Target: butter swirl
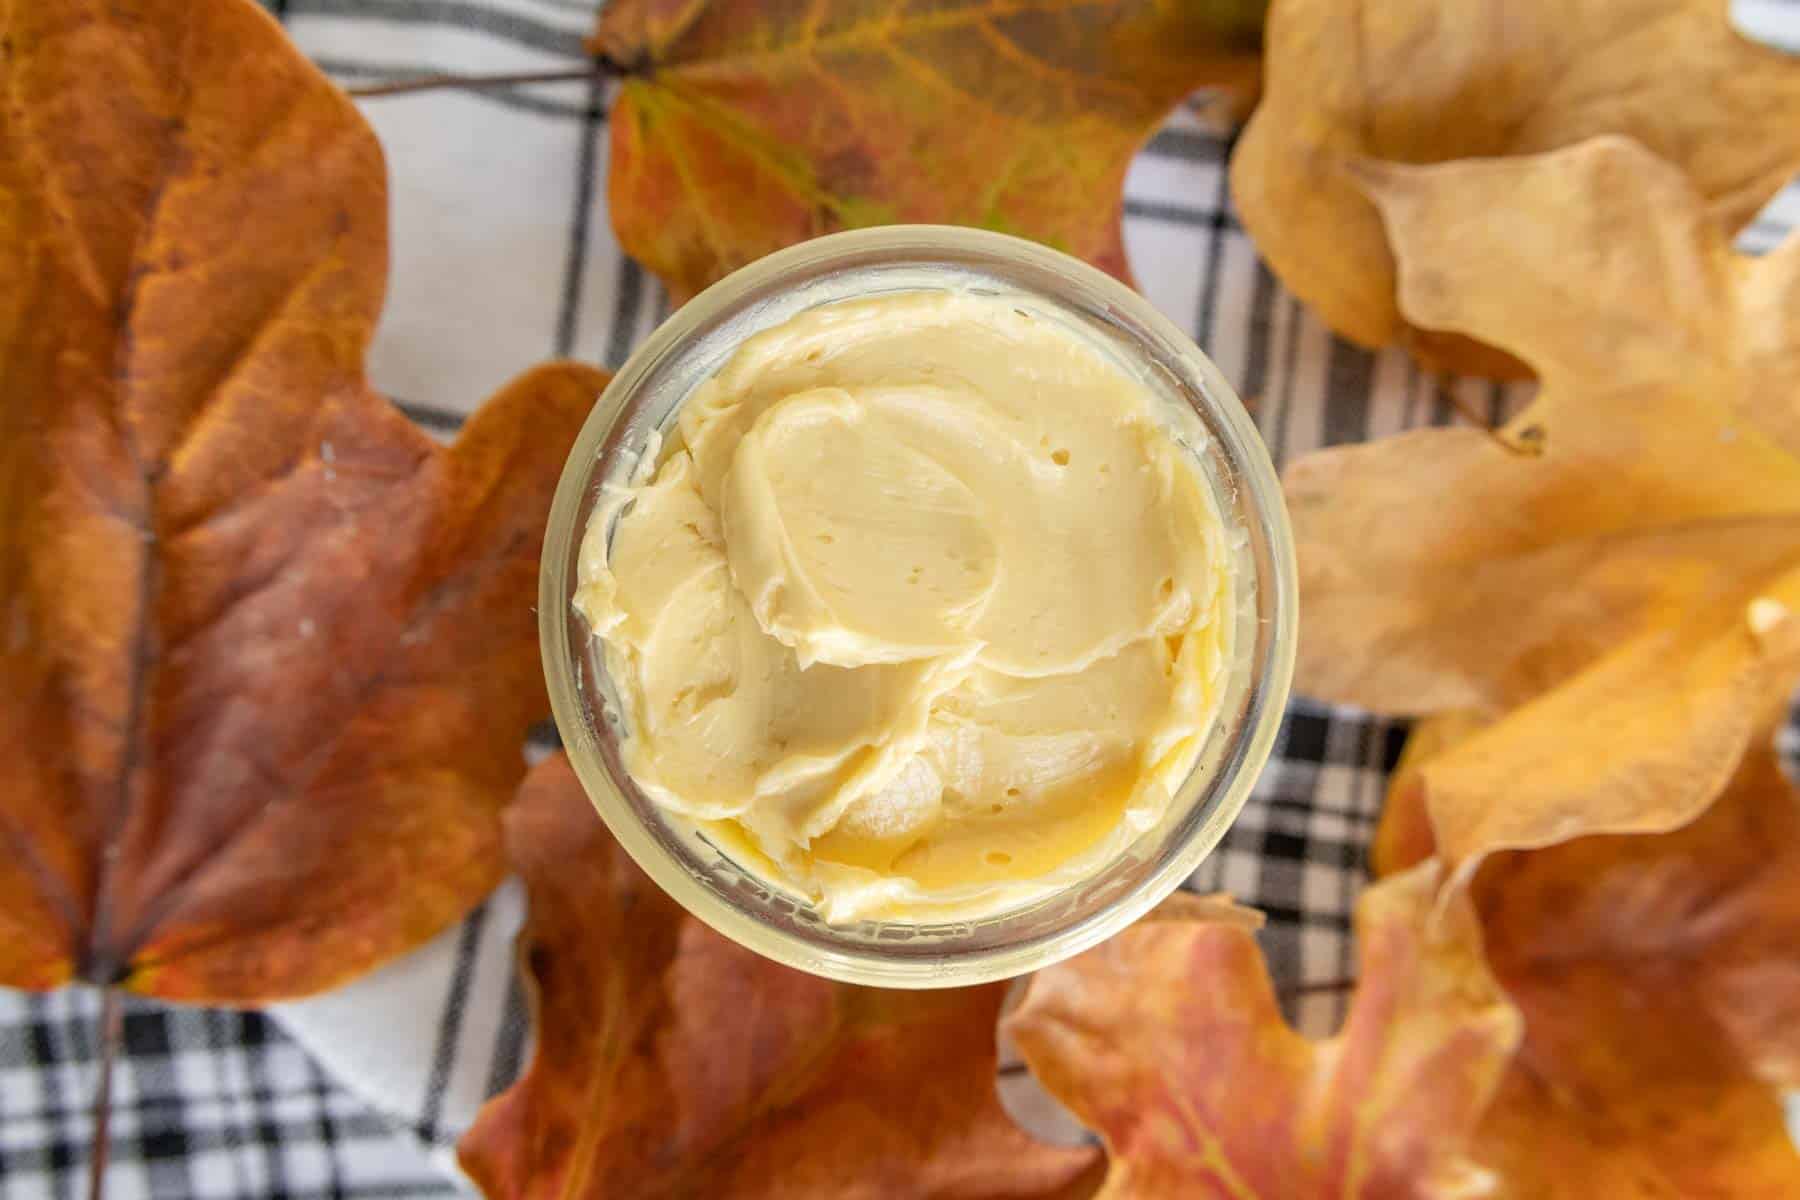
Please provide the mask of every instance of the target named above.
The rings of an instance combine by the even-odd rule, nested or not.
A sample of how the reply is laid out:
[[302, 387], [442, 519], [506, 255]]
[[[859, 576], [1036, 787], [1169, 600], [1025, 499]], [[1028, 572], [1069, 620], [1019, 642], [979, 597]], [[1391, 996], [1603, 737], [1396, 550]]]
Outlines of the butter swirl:
[[1031, 902], [1094, 873], [1163, 814], [1213, 722], [1232, 646], [1233, 558], [1212, 494], [1197, 464], [1165, 427], [1156, 395], [1079, 330], [1013, 299], [954, 292], [909, 292], [823, 305], [753, 337], [689, 397], [657, 469], [596, 516], [583, 542], [576, 606], [599, 637], [627, 712], [626, 763], [638, 785], [674, 816], [694, 821], [748, 867], [815, 902], [828, 920], [974, 918]]

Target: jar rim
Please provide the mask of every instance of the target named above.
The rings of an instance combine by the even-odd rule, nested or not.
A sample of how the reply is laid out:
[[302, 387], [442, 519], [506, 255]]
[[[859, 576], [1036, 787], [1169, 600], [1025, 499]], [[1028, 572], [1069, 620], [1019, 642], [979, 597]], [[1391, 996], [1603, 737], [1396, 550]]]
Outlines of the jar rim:
[[[570, 452], [552, 502], [540, 565], [538, 606], [541, 654], [554, 718], [574, 770], [603, 821], [638, 866], [690, 913], [728, 938], [785, 965], [849, 983], [902, 988], [960, 986], [1013, 977], [1071, 956], [1117, 933], [1175, 890], [1212, 851], [1239, 813], [1272, 749], [1284, 711], [1296, 655], [1297, 593], [1294, 548], [1278, 477], [1253, 421], [1212, 360], [1145, 298], [1093, 266], [1035, 242], [994, 232], [953, 226], [901, 225], [837, 233], [791, 246], [743, 267], [683, 305], [630, 356], [594, 405]], [[1186, 836], [1162, 852], [1154, 870], [1066, 927], [1012, 944], [1004, 940], [939, 954], [877, 940], [799, 931], [774, 923], [734, 891], [710, 885], [681, 860], [679, 842], [688, 834], [667, 824], [653, 829], [625, 793], [636, 789], [618, 761], [600, 702], [583, 683], [581, 655], [591, 651], [591, 632], [579, 644], [572, 608], [576, 559], [601, 478], [629, 453], [624, 436], [656, 375], [726, 318], [754, 320], [784, 285], [843, 274], [872, 264], [891, 269], [1021, 268], [1060, 281], [1136, 341], [1145, 358], [1192, 381], [1183, 391], [1220, 445], [1256, 548], [1254, 584], [1260, 611], [1242, 721], [1228, 762], [1202, 781]], [[1017, 286], [1044, 300], [1073, 304], [1047, 288]], [[958, 926], [1003, 923], [1030, 907]], [[738, 335], [713, 347], [715, 358], [743, 341]], [[716, 364], [687, 378], [685, 392], [710, 375]]]

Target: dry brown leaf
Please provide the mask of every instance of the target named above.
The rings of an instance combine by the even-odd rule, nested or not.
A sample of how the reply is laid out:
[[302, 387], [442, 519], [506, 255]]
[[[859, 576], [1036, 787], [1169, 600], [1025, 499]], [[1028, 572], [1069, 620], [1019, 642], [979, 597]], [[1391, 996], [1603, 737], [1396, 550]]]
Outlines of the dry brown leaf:
[[1253, 87], [1265, 0], [1168, 3], [1151, 0], [975, 0], [896, 6], [887, 0], [771, 5], [759, 0], [613, 0], [604, 10], [594, 48], [625, 75], [610, 121], [609, 207], [621, 245], [662, 278], [678, 302], [734, 269], [786, 245], [835, 230], [899, 222], [968, 224], [1033, 238], [1127, 276], [1120, 227], [1123, 179], [1131, 156], [1173, 104], [1202, 83]]
[[[1433, 324], [1402, 313], [1396, 302], [1394, 256], [1375, 210], [1342, 168], [1360, 158], [1419, 163], [1539, 153], [1608, 133], [1628, 135], [1680, 167], [1698, 187], [1697, 215], [1714, 231], [1728, 233], [1748, 221], [1800, 166], [1800, 62], [1740, 37], [1731, 27], [1726, 0], [1307, 0], [1276, 0], [1268, 20], [1265, 97], [1234, 154], [1231, 186], [1242, 220], [1277, 275], [1336, 331], [1371, 347], [1408, 337], [1431, 365], [1472, 373], [1505, 372], [1507, 361], [1466, 339], [1442, 339]], [[1584, 245], [1583, 261], [1604, 255], [1610, 239]], [[1565, 282], [1578, 287], [1581, 270], [1571, 263]], [[1486, 207], [1471, 218], [1509, 215]]]
[[1264, 926], [1267, 917], [1261, 911], [1238, 904], [1227, 892], [1200, 894], [1185, 891], [1176, 891], [1166, 898], [1141, 919], [1186, 922], [1210, 922], [1235, 925], [1253, 933]]
[[995, 1093], [996, 1021], [1007, 984], [929, 992], [890, 992], [836, 984], [777, 965], [725, 939], [687, 915], [632, 864], [600, 823], [565, 758], [558, 756], [533, 770], [507, 817], [508, 847], [530, 893], [530, 917], [520, 939], [520, 960], [532, 993], [538, 1044], [521, 1081], [487, 1105], [459, 1148], [461, 1162], [489, 1197], [707, 1196], [712, 1197], [977, 1198], [1064, 1196], [1082, 1191], [1096, 1153], [1038, 1144], [1011, 1123]]
[[1401, 300], [1412, 321], [1487, 339], [1533, 364], [1544, 381], [1539, 399], [1497, 438], [1468, 429], [1418, 431], [1372, 445], [1329, 450], [1296, 463], [1286, 476], [1309, 618], [1298, 677], [1307, 693], [1409, 715], [1474, 708], [1500, 720], [1417, 770], [1442, 854], [1463, 869], [1493, 848], [1541, 846], [1588, 833], [1667, 830], [1693, 819], [1723, 786], [1767, 712], [1800, 667], [1800, 456], [1792, 398], [1800, 381], [1800, 309], [1788, 303], [1800, 264], [1800, 239], [1759, 261], [1734, 255], [1681, 174], [1632, 143], [1609, 137], [1543, 156], [1415, 168], [1365, 167], [1367, 185], [1384, 210], [1401, 266]]
[[1104, 1137], [1113, 1161], [1101, 1196], [1217, 1197], [1221, 1200], [1309, 1200], [1316, 1197], [1392, 1198], [1437, 1195], [1468, 1176], [1461, 1149], [1494, 1092], [1517, 1036], [1517, 1019], [1484, 965], [1468, 907], [1453, 901], [1441, 923], [1432, 924], [1440, 873], [1431, 863], [1364, 891], [1357, 913], [1360, 983], [1343, 1030], [1331, 1040], [1313, 1043], [1285, 1025], [1253, 935], [1236, 923], [1144, 922], [1083, 955], [1033, 977], [1023, 1003], [1006, 1021], [1008, 1031], [1045, 1087]]
[[1413, 725], [1387, 787], [1374, 837], [1369, 848], [1370, 872], [1378, 878], [1404, 871], [1434, 856], [1438, 849], [1424, 801], [1425, 793], [1418, 771], [1424, 764], [1485, 727], [1490, 720], [1482, 714], [1469, 711], [1451, 711], [1422, 719]]
[[1474, 890], [1494, 971], [1525, 1017], [1526, 1036], [1516, 1063], [1478, 1137], [1476, 1155], [1507, 1182], [1502, 1194], [1535, 1200], [1695, 1196], [1778, 1197], [1800, 1195], [1800, 1155], [1787, 1133], [1776, 1088], [1800, 1085], [1800, 809], [1767, 741], [1758, 741], [1727, 790], [1700, 820], [1676, 832], [1650, 837], [1593, 837], [1545, 850], [1497, 855], [1479, 874]]
[[[1800, 807], [1766, 740], [1759, 738], [1718, 800], [1696, 822], [1664, 835], [1588, 837], [1543, 850], [1497, 854], [1476, 875], [1473, 887], [1489, 957], [1502, 986], [1525, 1017], [1525, 1041], [1475, 1139], [1472, 1155], [1497, 1174], [1497, 1196], [1550, 1200], [1606, 1197], [1785, 1196], [1800, 1190], [1800, 1161], [1785, 1128], [1776, 1089], [1800, 1083], [1800, 842]], [[1377, 842], [1397, 843], [1389, 823], [1412, 829], [1424, 819], [1419, 789], [1407, 785], [1412, 771], [1469, 732], [1453, 715], [1422, 724], [1395, 780]], [[1391, 852], [1377, 869], [1398, 870], [1405, 862]]]
[[0, 29], [0, 471], [0, 984], [51, 988], [74, 977], [187, 1000], [247, 1003], [326, 987], [425, 940], [472, 906], [502, 875], [499, 812], [519, 778], [524, 727], [545, 707], [530, 606], [541, 532], [559, 465], [604, 376], [573, 364], [532, 372], [500, 394], [446, 451], [367, 388], [361, 362], [385, 282], [386, 192], [379, 146], [348, 102], [296, 53], [267, 15], [245, 0], [64, 1], [8, 7]]

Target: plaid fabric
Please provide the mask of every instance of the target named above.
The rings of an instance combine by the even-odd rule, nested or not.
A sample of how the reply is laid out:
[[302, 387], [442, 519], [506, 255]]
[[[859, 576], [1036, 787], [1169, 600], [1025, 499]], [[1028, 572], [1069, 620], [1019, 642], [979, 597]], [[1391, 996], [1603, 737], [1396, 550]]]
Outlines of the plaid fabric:
[[[108, 1196], [303, 1198], [448, 1195], [445, 1174], [420, 1153], [418, 1140], [333, 1080], [265, 1015], [183, 1008], [130, 999], [124, 1006], [121, 1055], [115, 1067]], [[101, 1002], [93, 992], [72, 990], [49, 996], [8, 995], [0, 1011], [0, 1193], [9, 1198], [85, 1196]]]
[[[115, 1073], [108, 1190], [110, 1197], [371, 1197], [458, 1195], [451, 1148], [483, 1099], [513, 1079], [527, 1051], [524, 1005], [512, 968], [511, 941], [524, 912], [518, 887], [508, 884], [464, 923], [413, 955], [336, 993], [257, 1015], [126, 1002], [123, 1051]], [[661, 289], [617, 249], [604, 210], [605, 94], [597, 85], [532, 85], [476, 94], [437, 92], [371, 102], [365, 110], [385, 144], [392, 174], [393, 266], [386, 314], [369, 362], [373, 380], [427, 428], [448, 437], [480, 400], [520, 368], [553, 354], [617, 365], [668, 311]], [[1446, 385], [1416, 372], [1400, 353], [1370, 354], [1333, 338], [1270, 276], [1231, 212], [1225, 170], [1230, 145], [1186, 110], [1159, 132], [1136, 162], [1127, 184], [1127, 246], [1145, 295], [1195, 336], [1247, 399], [1278, 461], [1326, 444], [1383, 436], [1413, 425], [1450, 423], [1457, 407], [1498, 417], [1524, 395], [1475, 380]], [[1348, 921], [1381, 795], [1405, 733], [1400, 724], [1296, 700], [1273, 757], [1240, 821], [1190, 883], [1197, 891], [1227, 890], [1270, 914], [1262, 940], [1291, 1017], [1316, 1034], [1338, 1020], [1354, 960]], [[594, 17], [591, 0], [265, 0], [306, 52], [344, 83], [441, 73], [536, 70], [571, 64]], [[0, 1200], [85, 1194], [100, 999], [80, 990], [43, 997], [0, 991]], [[1014, 1112], [1046, 1137], [1083, 1138], [1009, 1053], [1002, 1060], [1000, 1092]], [[1790, 0], [1740, 0], [1740, 20], [1767, 40], [1800, 39], [1800, 8]], [[1790, 189], [1744, 236], [1746, 249], [1767, 250], [1800, 215], [1800, 194]]]

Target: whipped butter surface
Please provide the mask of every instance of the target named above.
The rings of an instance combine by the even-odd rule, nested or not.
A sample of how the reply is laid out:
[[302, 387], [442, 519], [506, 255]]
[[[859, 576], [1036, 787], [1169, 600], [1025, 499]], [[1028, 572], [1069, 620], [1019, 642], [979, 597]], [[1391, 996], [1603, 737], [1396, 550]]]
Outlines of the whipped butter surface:
[[1201, 468], [1169, 433], [1159, 397], [1076, 328], [1015, 298], [921, 290], [827, 304], [752, 337], [687, 398], [657, 465], [597, 510], [583, 540], [575, 605], [599, 638], [625, 711], [624, 761], [641, 789], [771, 883], [813, 900], [827, 921], [975, 919], [1039, 899], [1096, 873], [1165, 813], [1213, 722], [1232, 657], [1234, 554]]

